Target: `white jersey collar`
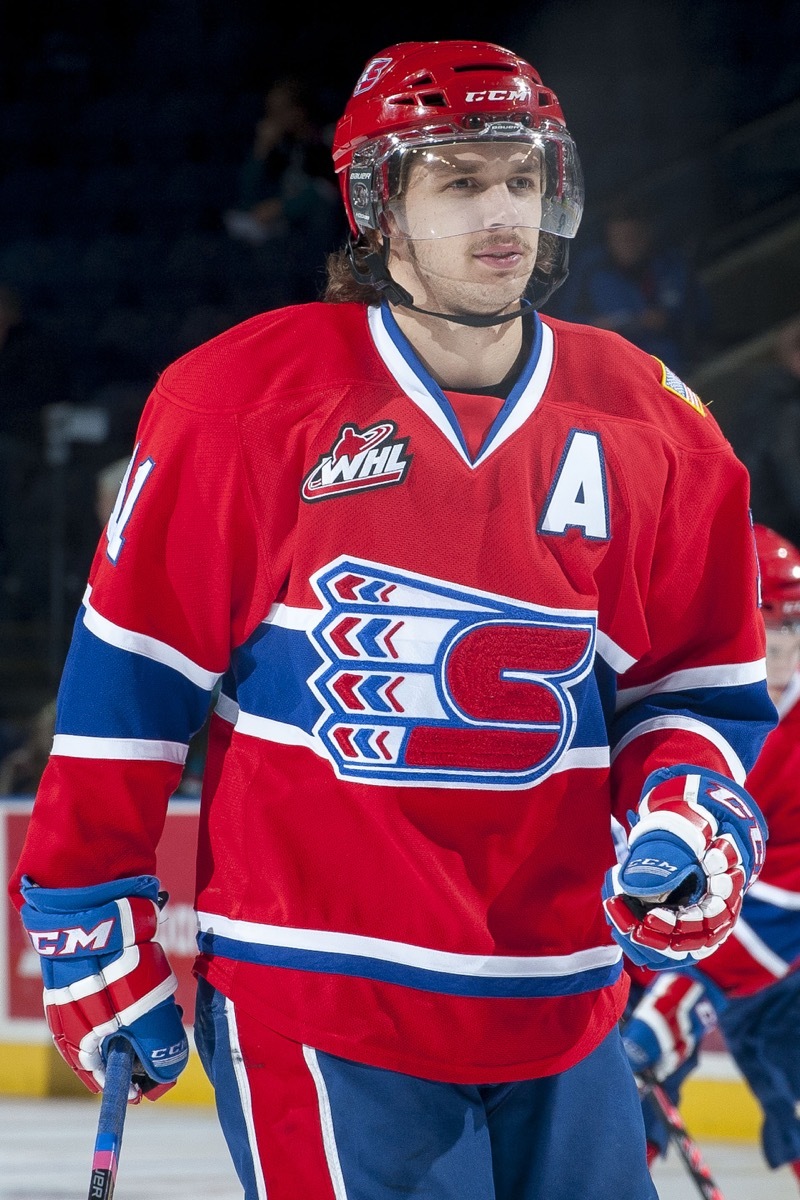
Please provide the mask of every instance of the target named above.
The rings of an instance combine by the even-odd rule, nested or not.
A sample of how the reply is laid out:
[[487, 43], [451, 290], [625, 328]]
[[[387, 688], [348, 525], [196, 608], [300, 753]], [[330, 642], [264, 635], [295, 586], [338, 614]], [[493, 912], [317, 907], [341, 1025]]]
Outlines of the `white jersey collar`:
[[479, 466], [523, 424], [537, 407], [549, 379], [553, 360], [553, 333], [535, 312], [530, 319], [534, 322], [534, 336], [530, 354], [517, 381], [494, 421], [475, 460], [471, 458], [453, 408], [442, 390], [418, 359], [410, 343], [400, 329], [387, 303], [385, 303], [368, 309], [369, 328], [375, 346], [387, 369], [404, 392], [435, 424], [467, 465], [474, 468]]

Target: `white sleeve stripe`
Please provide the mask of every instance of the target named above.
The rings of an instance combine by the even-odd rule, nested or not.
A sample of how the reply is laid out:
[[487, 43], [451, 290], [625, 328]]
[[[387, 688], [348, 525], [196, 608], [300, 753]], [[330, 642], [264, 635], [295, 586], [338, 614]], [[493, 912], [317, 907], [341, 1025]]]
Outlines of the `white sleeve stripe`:
[[786, 910], [800, 910], [800, 893], [786, 889], [767, 883], [762, 880], [758, 880], [751, 885], [748, 891], [748, 896]]
[[617, 711], [624, 709], [649, 695], [664, 692], [675, 692], [691, 689], [741, 686], [763, 681], [766, 677], [766, 663], [764, 658], [750, 662], [738, 664], [725, 664], [686, 669], [669, 674], [649, 684], [634, 688], [623, 688], [618, 691], [616, 707]]
[[218, 716], [230, 724], [235, 725], [239, 714], [239, 707], [238, 703], [223, 693], [220, 693], [215, 706], [215, 711]]
[[629, 731], [617, 744], [612, 751], [611, 760], [612, 765], [622, 750], [637, 738], [652, 732], [674, 729], [689, 732], [701, 737], [713, 744], [723, 756], [734, 780], [743, 786], [746, 776], [744, 766], [728, 741], [712, 727], [697, 719], [679, 715], [663, 716], [642, 722]]
[[768, 947], [740, 915], [731, 932], [731, 936], [740, 943], [752, 958], [778, 979], [782, 978], [789, 973], [789, 965]]
[[169, 645], [155, 638], [126, 629], [111, 622], [93, 608], [90, 601], [91, 588], [87, 587], [83, 598], [84, 610], [83, 622], [87, 629], [104, 642], [119, 649], [145, 657], [175, 670], [197, 686], [211, 692], [221, 677], [220, 673], [209, 672]]
[[184, 765], [188, 751], [188, 744], [165, 741], [137, 739], [121, 739], [62, 734], [58, 734], [53, 738], [52, 755], [91, 759], [164, 761]]

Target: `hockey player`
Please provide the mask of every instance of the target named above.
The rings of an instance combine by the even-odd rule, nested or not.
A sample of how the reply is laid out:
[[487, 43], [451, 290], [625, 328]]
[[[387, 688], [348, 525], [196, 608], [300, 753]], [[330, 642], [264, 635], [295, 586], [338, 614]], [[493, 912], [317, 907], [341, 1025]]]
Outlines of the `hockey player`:
[[[352, 237], [332, 263], [326, 301], [258, 315], [188, 354], [163, 372], [144, 411], [130, 467], [94, 563], [61, 684], [57, 732], [12, 888], [46, 974], [45, 1008], [60, 1050], [91, 1089], [102, 1088], [106, 1038], [120, 1026], [141, 1060], [135, 1086], [152, 1096], [174, 1083], [187, 1053], [160, 944], [155, 848], [188, 744], [220, 679], [204, 781], [197, 874], [199, 941], [196, 1042], [216, 1092], [220, 1119], [248, 1200], [416, 1197], [443, 1200], [651, 1200], [641, 1108], [617, 1027], [627, 998], [623, 948], [655, 968], [702, 960], [725, 939], [763, 859], [764, 823], [742, 784], [776, 715], [767, 694], [746, 473], [699, 399], [666, 366], [613, 334], [541, 318], [538, 309], [562, 278], [584, 204], [578, 158], [556, 97], [527, 62], [497, 45], [458, 41], [394, 45], [368, 61], [335, 132], [333, 154]], [[635, 812], [635, 849], [613, 874], [610, 815]]]
[[[800, 1050], [796, 1036], [800, 1018], [800, 818], [800, 551], [786, 538], [761, 524], [755, 527], [766, 631], [768, 687], [781, 721], [768, 738], [746, 782], [770, 826], [769, 847], [761, 877], [744, 899], [741, 915], [727, 941], [713, 957], [686, 972], [666, 972], [644, 980], [639, 974], [632, 994], [641, 996], [625, 1026], [624, 1042], [635, 1071], [652, 1071], [676, 1103], [684, 1080], [698, 1064], [698, 1043], [709, 1029], [720, 1025], [729, 1049], [763, 1111], [762, 1146], [766, 1161], [773, 1169], [789, 1164], [800, 1183]], [[651, 1162], [666, 1149], [666, 1130], [651, 1104], [644, 1101]]]

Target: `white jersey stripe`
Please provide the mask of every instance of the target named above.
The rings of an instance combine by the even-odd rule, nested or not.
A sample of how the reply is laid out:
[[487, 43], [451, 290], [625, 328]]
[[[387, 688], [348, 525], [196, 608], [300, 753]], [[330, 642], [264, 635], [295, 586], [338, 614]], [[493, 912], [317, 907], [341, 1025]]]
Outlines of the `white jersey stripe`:
[[430, 971], [481, 978], [555, 978], [611, 966], [620, 960], [621, 948], [614, 945], [599, 946], [565, 955], [533, 956], [472, 955], [436, 950], [406, 943], [347, 933], [270, 925], [229, 918], [206, 912], [198, 912], [199, 931], [244, 943], [299, 949], [321, 953], [344, 954], [395, 963]]
[[[241, 711], [231, 699], [221, 696], [216, 710], [221, 718], [235, 725], [235, 732], [284, 745], [304, 747], [322, 758], [328, 758], [324, 745], [320, 739], [295, 725]], [[609, 769], [610, 761], [608, 746], [602, 745], [594, 747], [579, 747], [568, 750], [555, 762], [549, 774], [578, 769], [601, 770]], [[396, 779], [370, 778], [370, 786], [404, 786], [403, 775], [399, 771]], [[464, 783], [443, 778], [429, 786], [464, 788]], [[473, 789], [481, 789], [484, 785], [473, 780], [469, 786]], [[497, 789], [495, 782], [485, 785], [486, 789]], [[413, 786], [428, 786], [416, 779]]]

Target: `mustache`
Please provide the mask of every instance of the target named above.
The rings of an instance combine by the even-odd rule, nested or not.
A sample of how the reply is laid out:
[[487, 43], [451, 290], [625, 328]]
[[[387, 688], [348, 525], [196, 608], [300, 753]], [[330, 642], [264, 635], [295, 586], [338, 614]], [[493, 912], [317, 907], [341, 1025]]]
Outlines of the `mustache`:
[[485, 236], [475, 243], [474, 252], [478, 252], [491, 249], [495, 247], [511, 247], [522, 252], [532, 252], [533, 248], [531, 244], [515, 230], [502, 230]]

